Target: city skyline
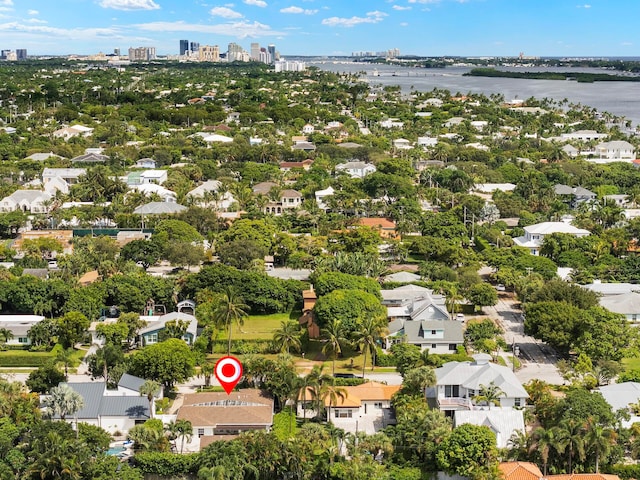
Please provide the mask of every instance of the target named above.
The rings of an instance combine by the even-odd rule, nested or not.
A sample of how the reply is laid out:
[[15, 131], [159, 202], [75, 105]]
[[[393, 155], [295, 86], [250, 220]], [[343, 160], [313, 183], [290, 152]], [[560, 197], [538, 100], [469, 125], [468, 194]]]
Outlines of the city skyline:
[[57, 2], [30, 0], [27, 7], [17, 0], [0, 0], [0, 34], [3, 38], [1, 49], [27, 49], [30, 55], [49, 55], [110, 53], [117, 48], [124, 52], [130, 47], [155, 47], [158, 55], [177, 55], [180, 49], [179, 40], [186, 39], [204, 45], [219, 45], [223, 52], [229, 43], [236, 42], [249, 51], [251, 43], [276, 44], [281, 55], [347, 55], [360, 51], [384, 51], [396, 48], [404, 55], [517, 56], [520, 51], [529, 56], [637, 56], [640, 43], [634, 22], [640, 12], [640, 3], [635, 0], [521, 0], [330, 0], [244, 0], [212, 2], [167, 0], [61, 0]]

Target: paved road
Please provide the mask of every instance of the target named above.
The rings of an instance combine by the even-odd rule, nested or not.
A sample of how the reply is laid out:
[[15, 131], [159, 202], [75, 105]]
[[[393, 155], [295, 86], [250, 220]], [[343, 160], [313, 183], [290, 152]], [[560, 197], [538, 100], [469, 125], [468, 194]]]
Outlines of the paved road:
[[558, 359], [557, 355], [553, 349], [544, 343], [524, 334], [524, 321], [521, 311], [517, 308], [518, 303], [513, 294], [509, 292], [499, 292], [499, 300], [497, 305], [493, 307], [486, 307], [485, 310], [491, 318], [495, 319], [504, 331], [504, 339], [511, 345], [519, 347], [519, 358], [523, 365], [516, 373], [517, 377], [523, 382], [536, 378], [555, 384], [560, 384], [564, 382], [556, 367]]

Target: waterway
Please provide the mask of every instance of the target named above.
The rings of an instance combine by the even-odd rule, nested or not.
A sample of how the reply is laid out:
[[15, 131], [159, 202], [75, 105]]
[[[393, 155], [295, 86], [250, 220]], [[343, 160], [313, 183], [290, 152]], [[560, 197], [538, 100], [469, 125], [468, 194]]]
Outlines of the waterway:
[[[380, 85], [384, 86], [397, 85], [405, 92], [409, 92], [412, 87], [419, 91], [429, 91], [435, 88], [449, 90], [452, 94], [462, 93], [502, 94], [506, 100], [534, 98], [551, 98], [558, 101], [565, 99], [572, 103], [591, 106], [600, 112], [607, 112], [631, 120], [634, 125], [640, 125], [640, 82], [605, 82], [583, 83], [567, 80], [546, 80], [464, 76], [472, 67], [449, 67], [441, 69], [425, 69], [363, 63], [343, 63], [326, 61], [328, 62], [309, 62], [308, 66], [315, 66], [321, 69], [341, 73], [353, 73], [366, 72], [361, 78], [366, 78], [372, 86]], [[549, 69], [546, 71], [565, 71], [618, 74], [614, 71], [581, 68], [573, 70], [567, 69]], [[535, 68], [519, 68], [518, 71], [541, 71]]]

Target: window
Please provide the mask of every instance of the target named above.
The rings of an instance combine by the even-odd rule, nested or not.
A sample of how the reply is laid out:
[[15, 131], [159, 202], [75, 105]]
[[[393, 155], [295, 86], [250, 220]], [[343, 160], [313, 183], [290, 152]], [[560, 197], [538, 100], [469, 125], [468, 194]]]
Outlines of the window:
[[198, 437], [201, 437], [205, 435], [205, 429], [203, 428], [198, 428]]
[[459, 397], [459, 385], [445, 385], [445, 398]]
[[152, 334], [148, 334], [147, 337], [146, 343], [157, 343], [158, 341], [158, 333], [150, 333]]
[[382, 402], [375, 402], [374, 405], [375, 408], [381, 409], [383, 408], [382, 406]]
[[335, 418], [352, 418], [352, 410], [338, 409], [336, 407], [335, 412]]
[[432, 344], [431, 347], [431, 349], [437, 349], [437, 344]]
[[521, 398], [515, 398], [514, 401], [514, 406], [519, 407], [521, 406]]
[[27, 344], [29, 341], [28, 337], [18, 337], [18, 343], [25, 344]]
[[436, 334], [436, 330], [431, 330], [431, 335], [435, 335]]
[[449, 344], [448, 349], [450, 351], [456, 351], [457, 349], [457, 344], [453, 343], [455, 344]]

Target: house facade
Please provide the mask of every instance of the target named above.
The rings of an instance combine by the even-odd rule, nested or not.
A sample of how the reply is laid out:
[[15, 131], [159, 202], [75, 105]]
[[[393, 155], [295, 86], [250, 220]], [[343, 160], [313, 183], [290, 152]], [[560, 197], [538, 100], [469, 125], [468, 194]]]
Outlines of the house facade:
[[588, 160], [594, 163], [606, 163], [620, 161], [625, 161], [629, 162], [635, 160], [635, 148], [629, 142], [617, 140], [598, 144], [595, 148], [595, 158]]
[[335, 166], [336, 173], [345, 173], [354, 178], [363, 178], [369, 174], [376, 172], [376, 167], [372, 164], [360, 161], [349, 161], [351, 162], [342, 163]]
[[589, 231], [584, 229], [580, 229], [564, 222], [545, 222], [524, 227], [525, 235], [512, 239], [516, 245], [529, 249], [530, 253], [537, 256], [543, 243], [545, 237], [554, 233], [562, 233], [572, 235], [578, 237], [584, 237], [590, 235]]
[[138, 333], [138, 343], [143, 347], [147, 345], [158, 343], [162, 341], [162, 333], [166, 327], [167, 322], [173, 321], [176, 322], [182, 321], [187, 323], [187, 328], [182, 338], [188, 345], [193, 345], [197, 335], [197, 321], [194, 315], [183, 312], [172, 312], [167, 314], [158, 316], [141, 316], [141, 319], [147, 321], [147, 326], [141, 329]]
[[6, 329], [11, 333], [12, 337], [6, 341], [6, 345], [18, 346], [22, 346], [26, 347], [31, 345], [31, 341], [28, 335], [30, 328], [41, 322], [46, 317], [38, 315], [0, 315], [0, 328]]
[[20, 211], [34, 214], [47, 213], [50, 207], [46, 204], [53, 198], [51, 194], [45, 191], [35, 190], [18, 190], [10, 195], [0, 200], [0, 212], [7, 212]]

